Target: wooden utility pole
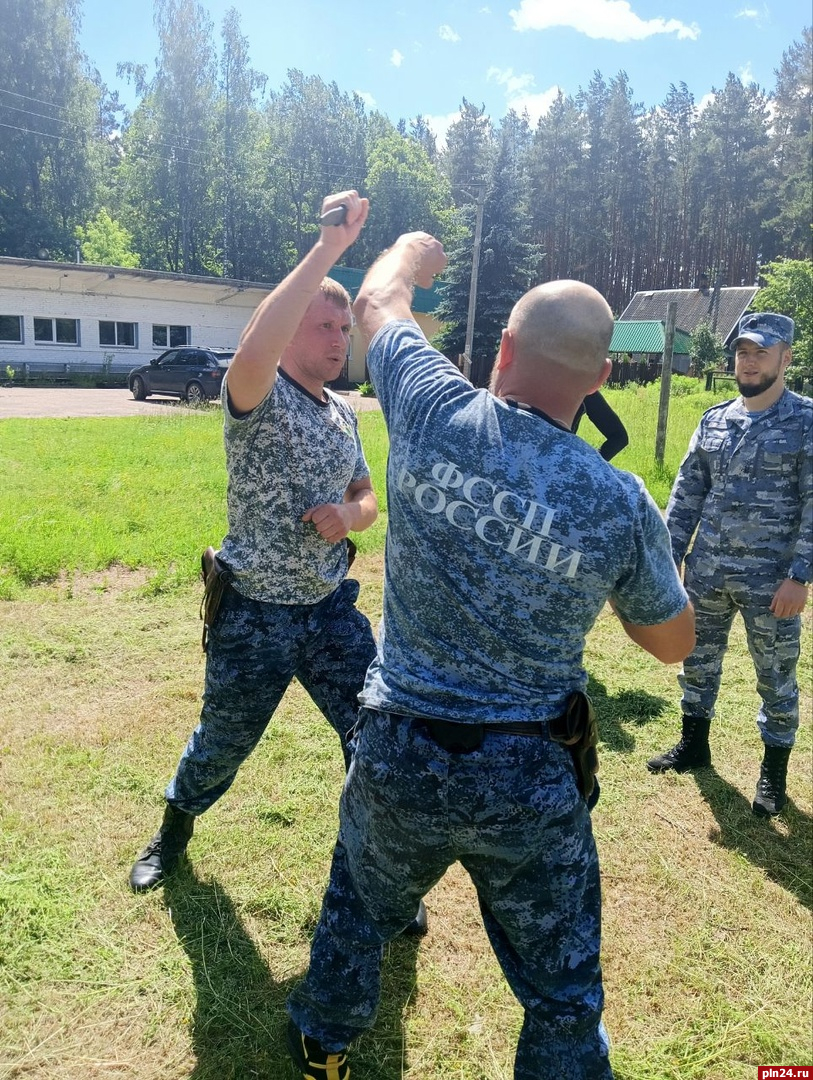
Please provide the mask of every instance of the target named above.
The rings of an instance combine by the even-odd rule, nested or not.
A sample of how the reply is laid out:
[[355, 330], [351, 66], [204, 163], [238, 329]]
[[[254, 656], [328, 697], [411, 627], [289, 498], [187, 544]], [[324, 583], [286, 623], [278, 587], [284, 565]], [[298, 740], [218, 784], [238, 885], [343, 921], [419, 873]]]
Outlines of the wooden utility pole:
[[477, 286], [479, 267], [485, 197], [485, 184], [478, 189], [476, 209], [476, 218], [472, 265], [463, 362], [463, 373], [466, 378], [471, 379], [472, 353], [476, 304]]
[[665, 325], [660, 394], [655, 454], [656, 461], [659, 466], [663, 466], [671, 384], [674, 337], [677, 309], [677, 301], [670, 301], [667, 306], [667, 316]]

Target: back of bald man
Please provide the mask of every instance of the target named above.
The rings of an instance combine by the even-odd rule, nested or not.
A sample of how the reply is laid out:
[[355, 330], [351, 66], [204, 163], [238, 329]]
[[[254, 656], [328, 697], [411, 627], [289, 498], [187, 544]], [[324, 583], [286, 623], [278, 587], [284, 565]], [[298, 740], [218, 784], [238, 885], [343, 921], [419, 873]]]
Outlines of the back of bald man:
[[503, 334], [489, 386], [491, 392], [502, 399], [523, 401], [541, 410], [570, 428], [585, 397], [600, 387], [610, 374], [612, 365], [607, 356], [614, 326], [612, 313], [605, 299], [591, 286], [572, 280], [557, 280], [540, 285], [528, 291], [513, 308]]
[[540, 285], [528, 291], [517, 303], [510, 314], [507, 328], [514, 337], [518, 361], [546, 359], [594, 378], [604, 366], [612, 335], [614, 322], [611, 309], [601, 294], [585, 283], [572, 280], [557, 280]]

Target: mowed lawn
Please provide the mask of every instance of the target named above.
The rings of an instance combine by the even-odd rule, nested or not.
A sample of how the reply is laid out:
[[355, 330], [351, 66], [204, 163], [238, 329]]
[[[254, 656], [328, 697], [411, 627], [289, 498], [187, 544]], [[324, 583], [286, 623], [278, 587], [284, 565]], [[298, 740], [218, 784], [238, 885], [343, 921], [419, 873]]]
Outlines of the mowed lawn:
[[[293, 1080], [284, 1046], [284, 996], [304, 970], [329, 864], [343, 771], [335, 736], [298, 686], [294, 686], [231, 790], [199, 823], [187, 863], [162, 892], [135, 897], [126, 886], [129, 864], [161, 819], [162, 791], [198, 715], [203, 674], [196, 569], [201, 547], [219, 542], [225, 527], [225, 475], [217, 408], [160, 420], [2, 421], [0, 430], [0, 813], [0, 1079]], [[644, 761], [677, 738], [677, 667], [662, 667], [628, 641], [607, 609], [588, 640], [587, 665], [600, 722], [602, 798], [593, 816], [603, 873], [606, 1015], [618, 1080], [755, 1080], [758, 1065], [813, 1064], [812, 891], [811, 606], [804, 617], [802, 730], [790, 763], [789, 809], [768, 823], [749, 812], [762, 749], [754, 720], [758, 701], [742, 627], [736, 623], [712, 736], [714, 768], [683, 776], [650, 776]], [[431, 934], [421, 942], [398, 940], [385, 953], [383, 1005], [376, 1027], [356, 1045], [353, 1080], [509, 1080], [521, 1015], [488, 948], [470, 883], [454, 868], [428, 898]], [[666, 463], [658, 470], [652, 462], [657, 389], [613, 393], [611, 401], [628, 423], [632, 444], [617, 462], [642, 474], [661, 505], [707, 395], [678, 395], [672, 403]], [[378, 622], [385, 512], [379, 525], [360, 538], [361, 607]], [[386, 436], [379, 415], [365, 412], [359, 419], [382, 503]]]

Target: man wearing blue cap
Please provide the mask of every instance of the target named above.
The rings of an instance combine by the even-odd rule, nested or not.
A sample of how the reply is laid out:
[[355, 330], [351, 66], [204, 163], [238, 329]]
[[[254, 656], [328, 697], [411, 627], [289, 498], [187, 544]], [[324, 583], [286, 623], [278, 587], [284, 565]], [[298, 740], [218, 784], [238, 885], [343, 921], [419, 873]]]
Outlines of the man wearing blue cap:
[[[787, 767], [799, 720], [796, 666], [800, 649], [801, 618], [813, 572], [813, 401], [784, 388], [784, 373], [792, 359], [793, 320], [783, 315], [764, 312], [744, 316], [735, 339], [735, 376], [741, 397], [712, 407], [703, 416], [678, 473], [667, 508], [667, 523], [678, 568], [686, 557], [685, 584], [696, 611], [696, 645], [679, 678], [682, 689], [682, 737], [675, 747], [647, 762], [651, 772], [682, 771], [710, 764], [709, 731], [731, 624], [737, 610], [742, 613], [762, 704], [756, 721], [764, 744], [764, 755], [752, 809], [758, 816], [776, 816], [785, 807]], [[688, 557], [686, 553], [696, 528], [697, 533]]]

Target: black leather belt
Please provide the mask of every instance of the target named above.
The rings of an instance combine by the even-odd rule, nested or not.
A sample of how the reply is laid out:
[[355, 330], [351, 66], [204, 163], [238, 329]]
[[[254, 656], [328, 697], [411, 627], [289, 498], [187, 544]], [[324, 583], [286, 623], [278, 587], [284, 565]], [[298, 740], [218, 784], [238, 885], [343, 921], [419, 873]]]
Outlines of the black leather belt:
[[425, 729], [430, 738], [445, 750], [454, 753], [467, 753], [479, 748], [482, 743], [486, 733], [494, 733], [545, 738], [551, 738], [548, 723], [537, 721], [502, 723], [463, 723], [423, 717], [399, 717], [399, 719], [408, 719]]

